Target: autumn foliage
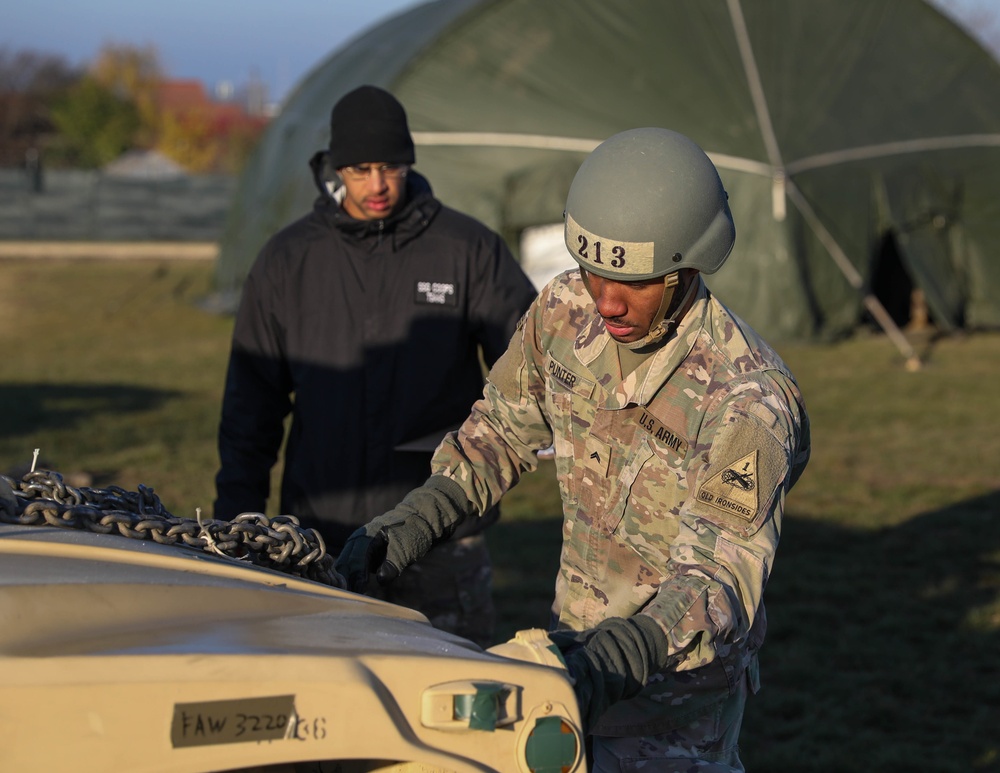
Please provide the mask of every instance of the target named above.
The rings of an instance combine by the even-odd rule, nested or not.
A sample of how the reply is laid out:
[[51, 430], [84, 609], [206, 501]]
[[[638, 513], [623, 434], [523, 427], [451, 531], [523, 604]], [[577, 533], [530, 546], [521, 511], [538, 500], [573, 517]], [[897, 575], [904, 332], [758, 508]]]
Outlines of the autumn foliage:
[[200, 81], [170, 80], [164, 74], [155, 48], [108, 44], [84, 70], [71, 69], [61, 58], [29, 52], [12, 53], [0, 48], [0, 166], [18, 166], [29, 156], [41, 157], [46, 165], [99, 168], [130, 149], [158, 150], [192, 173], [237, 173], [248, 157], [268, 121], [265, 115], [252, 113], [237, 102], [211, 100]]
[[250, 115], [240, 106], [232, 102], [217, 102], [209, 100], [202, 85], [199, 81], [162, 81], [158, 86], [155, 103], [157, 108], [156, 148], [192, 172], [222, 171], [235, 173], [246, 158], [266, 125], [266, 117]]

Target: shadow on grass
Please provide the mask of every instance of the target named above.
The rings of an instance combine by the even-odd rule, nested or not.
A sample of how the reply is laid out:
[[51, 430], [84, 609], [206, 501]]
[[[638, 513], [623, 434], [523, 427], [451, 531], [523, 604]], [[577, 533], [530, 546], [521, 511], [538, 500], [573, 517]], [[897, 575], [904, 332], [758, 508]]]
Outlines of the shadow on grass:
[[153, 389], [115, 384], [0, 384], [0, 440], [12, 438], [52, 429], [71, 429], [84, 422], [92, 422], [102, 414], [117, 414], [155, 409], [181, 393], [171, 390]]
[[771, 627], [761, 657], [763, 690], [749, 702], [742, 740], [748, 770], [793, 771], [999, 771], [1000, 761], [1000, 491], [917, 517], [900, 525], [875, 532], [860, 532], [787, 516], [776, 566], [765, 597]]
[[503, 517], [486, 532], [494, 569], [494, 598], [497, 609], [498, 624], [494, 639], [499, 642], [508, 640], [519, 630], [530, 628], [547, 628], [559, 564], [562, 522], [561, 514], [534, 520], [511, 520]]

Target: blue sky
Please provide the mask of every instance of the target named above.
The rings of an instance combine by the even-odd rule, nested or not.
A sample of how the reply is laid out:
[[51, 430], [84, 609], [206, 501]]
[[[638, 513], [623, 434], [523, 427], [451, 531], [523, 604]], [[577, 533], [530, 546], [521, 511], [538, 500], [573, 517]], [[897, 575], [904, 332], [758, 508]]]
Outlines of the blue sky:
[[267, 84], [272, 99], [281, 99], [315, 66], [336, 48], [371, 25], [417, 4], [420, 0], [182, 0], [8, 0], [0, 11], [0, 46], [12, 51], [28, 50], [64, 56], [71, 64], [80, 65], [92, 59], [106, 42], [155, 47], [168, 77], [201, 79], [210, 90], [224, 80], [240, 86], [255, 77]]
[[[271, 100], [280, 101], [304, 76], [343, 43], [374, 24], [423, 0], [184, 0], [6, 0], [0, 14], [0, 46], [12, 51], [28, 50], [64, 56], [74, 66], [90, 61], [106, 42], [155, 47], [168, 78], [198, 78], [210, 89], [225, 80], [239, 87], [255, 77], [266, 83]], [[1000, 0], [935, 0], [938, 4], [971, 21], [995, 43], [1000, 42]]]

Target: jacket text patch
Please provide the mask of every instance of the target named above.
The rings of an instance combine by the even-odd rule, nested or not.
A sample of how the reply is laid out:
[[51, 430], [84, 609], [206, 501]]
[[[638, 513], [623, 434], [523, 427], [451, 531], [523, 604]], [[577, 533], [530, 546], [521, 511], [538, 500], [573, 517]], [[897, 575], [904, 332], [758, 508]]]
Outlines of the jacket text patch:
[[416, 282], [415, 293], [415, 302], [423, 304], [428, 304], [454, 306], [458, 306], [458, 287], [456, 282], [437, 282], [420, 280]]

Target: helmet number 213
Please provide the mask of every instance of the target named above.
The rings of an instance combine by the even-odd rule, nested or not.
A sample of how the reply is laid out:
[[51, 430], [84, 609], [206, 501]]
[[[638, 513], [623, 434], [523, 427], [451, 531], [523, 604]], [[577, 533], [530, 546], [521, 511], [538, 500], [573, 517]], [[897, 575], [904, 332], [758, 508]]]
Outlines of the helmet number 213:
[[[577, 252], [583, 258], [587, 260], [591, 260], [596, 264], [604, 264], [601, 253], [602, 251], [602, 244], [599, 240], [589, 244], [586, 236], [580, 234], [577, 238], [580, 246]], [[609, 262], [613, 268], [620, 268], [624, 267], [626, 262], [625, 255], [625, 247], [619, 244], [612, 247], [611, 252], [612, 257]], [[592, 247], [593, 251], [592, 259], [588, 250]]]

